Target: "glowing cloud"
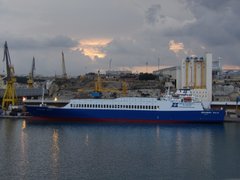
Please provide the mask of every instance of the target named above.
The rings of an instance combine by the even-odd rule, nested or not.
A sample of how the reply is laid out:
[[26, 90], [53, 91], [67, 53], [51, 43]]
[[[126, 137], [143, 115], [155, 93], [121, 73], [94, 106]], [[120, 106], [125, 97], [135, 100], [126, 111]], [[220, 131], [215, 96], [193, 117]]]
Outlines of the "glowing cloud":
[[240, 70], [240, 66], [230, 65], [223, 65], [222, 69], [223, 67], [223, 70]]
[[[128, 69], [132, 71], [132, 72], [136, 72], [141, 73], [139, 72], [148, 73], [152, 73], [154, 71], [159, 70], [155, 67], [157, 66], [147, 66], [149, 67], [143, 66], [134, 66]], [[171, 66], [160, 66], [159, 69], [162, 69], [170, 67]]]
[[180, 42], [175, 42], [174, 40], [170, 40], [172, 41], [169, 41], [169, 50], [174, 52], [176, 54], [179, 52], [184, 50], [184, 44]]
[[102, 58], [106, 57], [106, 53], [101, 49], [105, 47], [113, 40], [111, 39], [84, 39], [79, 41], [79, 45], [72, 50], [75, 50], [80, 51], [83, 55], [88, 56], [91, 60], [95, 60], [97, 58]]

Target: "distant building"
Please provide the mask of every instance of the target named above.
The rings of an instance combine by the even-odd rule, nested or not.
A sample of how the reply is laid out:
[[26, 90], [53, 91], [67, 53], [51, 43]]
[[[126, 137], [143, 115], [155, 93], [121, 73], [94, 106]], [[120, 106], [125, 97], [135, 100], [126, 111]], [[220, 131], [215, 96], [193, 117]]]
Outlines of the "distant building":
[[167, 68], [161, 69], [154, 71], [153, 72], [154, 75], [160, 75], [171, 76], [171, 77], [176, 79], [176, 73], [177, 67], [169, 67]]
[[111, 70], [107, 70], [106, 73], [106, 77], [111, 78], [118, 78], [122, 76], [126, 76], [127, 75], [132, 74], [132, 72], [128, 70], [121, 70], [123, 71], [119, 70], [115, 70], [117, 71]]
[[176, 82], [177, 76], [178, 70], [177, 72], [178, 67], [170, 67], [162, 69], [161, 69], [154, 71], [153, 72], [154, 75], [158, 75], [161, 81], [161, 77], [162, 78], [166, 81], [165, 84], [165, 88], [176, 88]]
[[[41, 98], [43, 93], [43, 89], [41, 87], [39, 88], [16, 88], [16, 92], [18, 99], [22, 100], [23, 96], [24, 97], [28, 99], [36, 99]], [[6, 89], [0, 89], [0, 100], [2, 100], [5, 90]], [[44, 95], [48, 95], [48, 92], [45, 88], [44, 91]]]
[[212, 65], [212, 69], [213, 79], [219, 79], [222, 72], [222, 68], [220, 60], [222, 59], [220, 57], [217, 61], [213, 61]]

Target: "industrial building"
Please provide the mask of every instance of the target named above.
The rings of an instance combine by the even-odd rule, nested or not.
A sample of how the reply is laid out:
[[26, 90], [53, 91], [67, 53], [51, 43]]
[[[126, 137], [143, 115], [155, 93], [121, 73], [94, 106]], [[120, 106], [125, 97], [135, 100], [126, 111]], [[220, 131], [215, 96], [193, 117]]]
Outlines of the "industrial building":
[[177, 82], [181, 82], [181, 88], [191, 88], [194, 96], [202, 100], [202, 101], [206, 101], [211, 102], [212, 100], [212, 55], [211, 53], [207, 53], [204, 57], [188, 57], [184, 60], [182, 61], [181, 68], [181, 79], [178, 79], [179, 76], [177, 76]]
[[165, 81], [165, 88], [169, 88], [173, 89], [177, 87], [178, 86], [176, 80], [179, 67], [173, 66], [174, 67], [170, 67], [162, 69], [161, 69], [154, 71], [153, 72], [154, 75], [159, 76], [159, 80]]
[[111, 78], [121, 78], [119, 77], [124, 76], [132, 74], [132, 71], [126, 70], [107, 70], [106, 73], [106, 77]]
[[[203, 101], [208, 101], [208, 102], [212, 101], [212, 76], [213, 66], [212, 55], [211, 53], [207, 53], [204, 57], [186, 57], [182, 62], [180, 67], [171, 67], [154, 71], [153, 74], [157, 75], [161, 75], [165, 77], [167, 76], [170, 77], [170, 78], [171, 84], [175, 78], [176, 83], [175, 85], [176, 89], [187, 88], [191, 88], [194, 96], [202, 100]], [[169, 87], [169, 83], [165, 83], [168, 85]]]

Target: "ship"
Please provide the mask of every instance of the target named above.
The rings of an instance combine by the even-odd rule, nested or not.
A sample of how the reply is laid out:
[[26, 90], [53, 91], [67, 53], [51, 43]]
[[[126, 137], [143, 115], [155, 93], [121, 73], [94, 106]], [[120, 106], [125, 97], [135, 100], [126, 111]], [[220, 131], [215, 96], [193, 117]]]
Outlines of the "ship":
[[69, 101], [69, 103], [62, 107], [47, 106], [43, 103], [39, 105], [25, 105], [27, 111], [30, 115], [29, 119], [44, 121], [62, 121], [69, 122], [67, 121], [88, 122], [110, 122], [117, 123], [121, 122], [136, 123], [221, 123], [224, 121], [225, 111], [224, 109], [210, 109], [204, 107], [201, 101], [196, 101], [191, 96], [187, 95], [175, 98], [172, 96], [166, 96], [161, 98], [139, 97], [121, 97], [113, 99], [73, 99]]

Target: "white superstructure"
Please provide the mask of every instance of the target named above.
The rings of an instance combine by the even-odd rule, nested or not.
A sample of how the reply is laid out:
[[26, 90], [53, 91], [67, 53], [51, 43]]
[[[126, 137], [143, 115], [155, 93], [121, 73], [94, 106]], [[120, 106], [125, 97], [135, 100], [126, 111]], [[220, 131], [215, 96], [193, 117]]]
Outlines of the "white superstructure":
[[203, 109], [201, 102], [195, 102], [191, 100], [184, 101], [184, 99], [182, 98], [177, 98], [175, 99], [171, 97], [163, 98], [159, 99], [155, 98], [130, 97], [129, 97], [121, 97], [123, 98], [109, 99], [75, 99], [71, 100], [69, 104], [68, 104], [63, 108], [84, 109], [93, 109], [114, 110], [136, 110], [157, 111], [187, 111], [185, 110], [194, 111], [202, 111]]

